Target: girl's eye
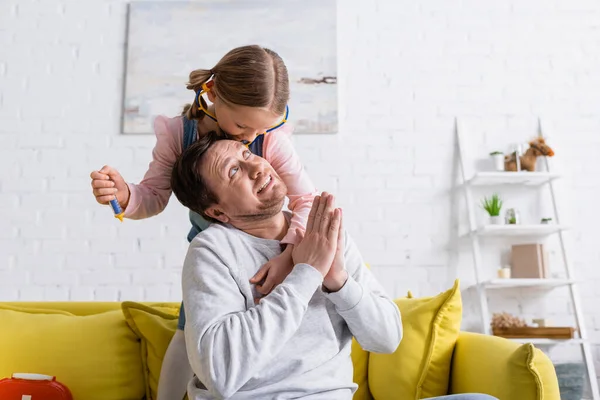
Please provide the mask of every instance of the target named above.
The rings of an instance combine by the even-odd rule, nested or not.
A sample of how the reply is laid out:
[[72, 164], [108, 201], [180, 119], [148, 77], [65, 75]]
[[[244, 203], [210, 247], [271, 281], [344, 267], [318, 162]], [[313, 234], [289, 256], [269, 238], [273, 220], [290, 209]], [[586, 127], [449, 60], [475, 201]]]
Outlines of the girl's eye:
[[236, 123], [236, 126], [240, 129], [245, 129], [246, 127]]
[[246, 150], [244, 153], [244, 159], [248, 159], [250, 157], [251, 153], [249, 150]]
[[230, 169], [229, 176], [231, 179], [235, 174], [236, 172], [237, 174], [238, 168], [239, 167], [234, 167]]

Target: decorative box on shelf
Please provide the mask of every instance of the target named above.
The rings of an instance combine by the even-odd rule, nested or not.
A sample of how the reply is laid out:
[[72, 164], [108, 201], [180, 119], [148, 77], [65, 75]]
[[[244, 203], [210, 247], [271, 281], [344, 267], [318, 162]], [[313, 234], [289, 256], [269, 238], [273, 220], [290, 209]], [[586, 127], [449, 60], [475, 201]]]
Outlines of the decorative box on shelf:
[[559, 339], [573, 339], [574, 337], [575, 328], [569, 327], [522, 327], [500, 328], [493, 327], [493, 335], [508, 338], [536, 338]]

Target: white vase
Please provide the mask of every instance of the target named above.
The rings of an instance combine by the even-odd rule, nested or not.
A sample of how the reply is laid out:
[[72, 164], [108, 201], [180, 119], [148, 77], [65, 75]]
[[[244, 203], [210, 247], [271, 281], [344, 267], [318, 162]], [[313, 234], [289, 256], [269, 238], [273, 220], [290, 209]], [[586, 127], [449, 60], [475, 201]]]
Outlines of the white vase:
[[494, 165], [496, 171], [505, 171], [505, 165], [504, 160], [505, 158], [503, 154], [498, 154], [496, 155], [492, 155], [491, 157], [493, 161]]
[[495, 225], [501, 225], [503, 224], [503, 220], [501, 216], [490, 216], [490, 224]]

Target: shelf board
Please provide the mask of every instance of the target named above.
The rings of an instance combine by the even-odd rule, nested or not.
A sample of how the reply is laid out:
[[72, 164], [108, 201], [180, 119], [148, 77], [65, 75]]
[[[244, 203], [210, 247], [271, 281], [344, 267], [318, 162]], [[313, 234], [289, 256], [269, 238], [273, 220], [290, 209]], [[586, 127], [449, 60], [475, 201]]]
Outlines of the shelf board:
[[531, 343], [534, 345], [550, 345], [571, 344], [581, 344], [585, 343], [585, 340], [577, 338], [573, 339], [558, 339], [536, 338], [509, 338], [508, 340], [514, 341], [520, 343]]
[[565, 279], [494, 279], [488, 281], [482, 282], [481, 285], [488, 289], [517, 288], [536, 288], [549, 289], [569, 285], [575, 283], [575, 280]]
[[560, 175], [548, 172], [532, 172], [523, 171], [519, 172], [476, 172], [466, 183], [473, 186], [513, 185], [535, 186], [547, 183], [555, 179], [560, 178]]
[[517, 225], [507, 225], [485, 225], [472, 232], [472, 234], [483, 236], [536, 236], [541, 237], [550, 235], [568, 229], [565, 225], [547, 224]]

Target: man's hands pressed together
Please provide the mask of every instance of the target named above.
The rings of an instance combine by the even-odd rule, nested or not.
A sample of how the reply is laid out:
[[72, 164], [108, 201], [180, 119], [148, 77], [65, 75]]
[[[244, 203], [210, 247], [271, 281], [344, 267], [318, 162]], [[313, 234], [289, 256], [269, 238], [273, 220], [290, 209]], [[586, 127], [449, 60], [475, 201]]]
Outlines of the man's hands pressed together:
[[294, 264], [304, 263], [310, 265], [319, 271], [324, 277], [323, 285], [328, 290], [334, 292], [340, 289], [345, 283], [348, 276], [344, 268], [344, 245], [342, 227], [342, 216], [341, 209], [334, 207], [334, 196], [324, 191], [321, 196], [316, 196], [308, 218], [306, 230], [299, 244], [295, 246], [292, 255]]
[[[335, 207], [334, 195], [324, 192], [319, 196], [315, 197], [308, 219], [305, 233], [296, 230], [301, 242], [294, 246], [290, 246], [279, 256], [265, 264], [250, 280], [250, 284], [256, 284], [258, 292], [264, 296], [269, 294], [290, 273], [293, 266], [302, 263], [310, 265], [319, 271], [324, 276], [323, 285], [327, 291], [334, 292], [340, 290], [348, 279], [348, 275], [345, 269], [344, 256], [345, 247], [342, 218], [342, 210]], [[259, 302], [261, 298], [256, 298], [255, 303]]]
[[338, 230], [338, 235], [335, 255], [330, 269], [324, 279], [323, 285], [329, 292], [336, 292], [342, 288], [348, 279], [348, 274], [345, 268], [345, 245], [343, 225], [343, 214], [341, 209], [337, 209], [340, 214], [340, 222]]

